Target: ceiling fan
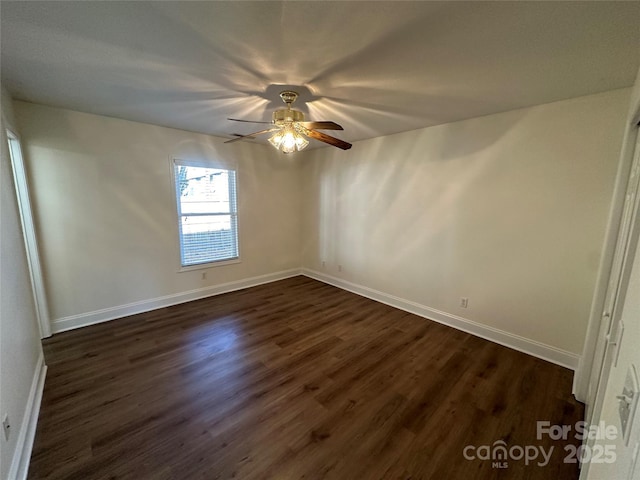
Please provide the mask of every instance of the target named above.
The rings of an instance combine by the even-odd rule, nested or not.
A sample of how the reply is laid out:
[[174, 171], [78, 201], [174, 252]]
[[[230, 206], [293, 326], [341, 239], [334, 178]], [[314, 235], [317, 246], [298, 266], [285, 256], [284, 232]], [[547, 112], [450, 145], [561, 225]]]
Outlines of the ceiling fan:
[[287, 108], [274, 110], [271, 122], [253, 121], [229, 118], [228, 120], [249, 123], [268, 124], [272, 126], [263, 130], [245, 135], [237, 135], [239, 136], [224, 143], [230, 143], [242, 140], [247, 138], [251, 139], [258, 135], [274, 132], [269, 141], [275, 148], [287, 153], [303, 150], [310, 142], [304, 137], [309, 137], [345, 150], [351, 149], [351, 144], [321, 132], [317, 130], [343, 130], [343, 127], [332, 121], [305, 121], [303, 112], [290, 108], [299, 95], [296, 91], [286, 90], [279, 93]]

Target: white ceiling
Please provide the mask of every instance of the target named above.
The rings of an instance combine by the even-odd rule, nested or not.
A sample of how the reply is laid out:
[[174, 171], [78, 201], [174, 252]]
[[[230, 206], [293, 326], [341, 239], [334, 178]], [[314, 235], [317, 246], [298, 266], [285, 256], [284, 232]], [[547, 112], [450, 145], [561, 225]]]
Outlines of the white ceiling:
[[334, 120], [345, 127], [334, 136], [353, 141], [629, 86], [633, 83], [640, 61], [640, 2], [326, 2], [51, 2], [1, 1], [1, 81], [17, 99], [226, 137], [261, 129], [254, 125], [229, 122], [227, 117], [269, 121], [272, 109], [283, 106], [277, 94], [287, 85], [302, 93], [295, 106], [306, 112], [311, 120]]

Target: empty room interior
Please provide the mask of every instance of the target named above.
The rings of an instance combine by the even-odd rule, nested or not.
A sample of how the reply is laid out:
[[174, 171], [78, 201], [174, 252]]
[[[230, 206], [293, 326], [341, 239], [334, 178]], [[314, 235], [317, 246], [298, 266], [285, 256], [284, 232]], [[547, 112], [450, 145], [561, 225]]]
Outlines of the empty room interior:
[[640, 70], [640, 2], [295, 1], [0, 1], [1, 144], [0, 478], [4, 480], [199, 479], [463, 480], [472, 479], [640, 480], [640, 259]]

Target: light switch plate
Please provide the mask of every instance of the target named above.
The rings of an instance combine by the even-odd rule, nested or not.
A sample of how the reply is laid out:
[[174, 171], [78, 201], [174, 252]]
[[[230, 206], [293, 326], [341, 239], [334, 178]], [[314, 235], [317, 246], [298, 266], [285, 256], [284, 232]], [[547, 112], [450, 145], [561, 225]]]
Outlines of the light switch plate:
[[634, 364], [630, 365], [625, 378], [622, 394], [618, 396], [619, 403], [618, 410], [620, 418], [624, 443], [625, 445], [629, 444], [630, 432], [640, 396], [640, 392], [637, 374]]

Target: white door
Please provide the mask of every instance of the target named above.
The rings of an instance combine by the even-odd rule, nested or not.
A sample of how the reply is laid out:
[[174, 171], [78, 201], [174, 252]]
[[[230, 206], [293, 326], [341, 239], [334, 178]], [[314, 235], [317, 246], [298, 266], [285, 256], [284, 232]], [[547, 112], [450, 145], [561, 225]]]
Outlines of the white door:
[[623, 209], [603, 308], [590, 375], [587, 398], [586, 421], [590, 423], [593, 418], [599, 418], [610, 369], [615, 364], [618, 347], [624, 331], [620, 318], [631, 264], [630, 254], [634, 251], [640, 229], [639, 213], [640, 157], [640, 136], [636, 127], [635, 131], [636, 139], [634, 157], [629, 176]]

